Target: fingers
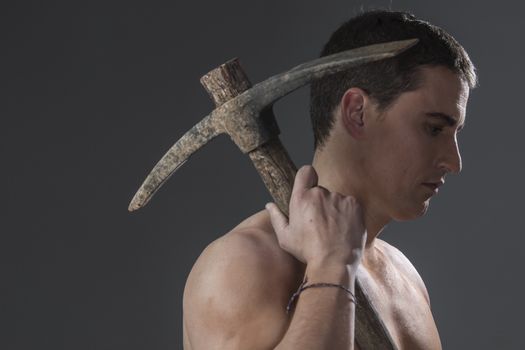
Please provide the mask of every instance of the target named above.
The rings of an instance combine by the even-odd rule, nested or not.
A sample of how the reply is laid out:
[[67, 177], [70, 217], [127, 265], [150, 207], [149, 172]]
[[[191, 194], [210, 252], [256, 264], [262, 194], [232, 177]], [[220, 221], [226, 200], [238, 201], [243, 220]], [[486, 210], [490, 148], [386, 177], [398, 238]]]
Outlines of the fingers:
[[294, 197], [303, 192], [317, 185], [318, 181], [318, 176], [313, 166], [309, 165], [305, 165], [299, 169], [296, 175], [292, 192], [291, 196]]
[[273, 227], [276, 232], [283, 232], [283, 231], [288, 225], [288, 220], [286, 217], [280, 210], [275, 203], [267, 203], [265, 207], [268, 211], [270, 215], [271, 222]]

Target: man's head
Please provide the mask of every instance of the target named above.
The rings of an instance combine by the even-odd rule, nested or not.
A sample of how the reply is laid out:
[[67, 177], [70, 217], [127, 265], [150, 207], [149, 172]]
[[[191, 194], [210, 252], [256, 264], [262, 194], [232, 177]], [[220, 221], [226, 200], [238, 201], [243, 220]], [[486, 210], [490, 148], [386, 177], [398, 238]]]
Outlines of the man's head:
[[321, 52], [321, 57], [358, 47], [392, 41], [415, 38], [419, 38], [419, 43], [402, 54], [392, 58], [363, 65], [349, 71], [332, 75], [311, 84], [311, 95], [310, 112], [314, 133], [315, 149], [321, 147], [328, 136], [333, 122], [333, 113], [338, 106], [345, 92], [352, 87], [359, 87], [376, 102], [380, 111], [386, 109], [401, 93], [417, 89], [421, 80], [420, 71], [421, 66], [444, 66], [460, 76], [472, 89], [476, 84], [476, 76], [474, 67], [463, 47], [450, 35], [440, 28], [417, 19], [412, 15], [404, 12], [372, 11], [355, 17], [344, 23], [333, 33]]
[[396, 57], [364, 65], [353, 70], [328, 77], [312, 85], [311, 109], [316, 145], [314, 164], [320, 173], [320, 180], [331, 186], [330, 190], [353, 195], [364, 205], [369, 215], [382, 216], [382, 221], [391, 219], [406, 220], [420, 216], [425, 212], [433, 192], [429, 183], [441, 183], [447, 173], [458, 173], [461, 169], [461, 159], [457, 142], [457, 133], [464, 123], [469, 90], [476, 85], [475, 70], [465, 51], [451, 36], [440, 29], [405, 13], [375, 11], [364, 14], [345, 23], [334, 33], [322, 52], [322, 56], [353, 48], [383, 42], [414, 38], [418, 38], [420, 43]]

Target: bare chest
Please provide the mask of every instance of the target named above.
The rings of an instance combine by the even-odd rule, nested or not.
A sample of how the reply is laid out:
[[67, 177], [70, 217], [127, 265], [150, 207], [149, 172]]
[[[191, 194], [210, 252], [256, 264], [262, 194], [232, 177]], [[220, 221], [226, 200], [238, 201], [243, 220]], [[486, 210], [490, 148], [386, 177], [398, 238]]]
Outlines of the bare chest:
[[412, 350], [425, 349], [441, 349], [441, 346], [437, 329], [428, 303], [421, 289], [395, 268], [391, 267], [382, 274], [380, 278], [372, 276], [365, 268], [361, 268], [357, 274], [362, 288], [369, 297], [370, 301], [378, 312], [393, 340], [399, 350], [408, 349]]

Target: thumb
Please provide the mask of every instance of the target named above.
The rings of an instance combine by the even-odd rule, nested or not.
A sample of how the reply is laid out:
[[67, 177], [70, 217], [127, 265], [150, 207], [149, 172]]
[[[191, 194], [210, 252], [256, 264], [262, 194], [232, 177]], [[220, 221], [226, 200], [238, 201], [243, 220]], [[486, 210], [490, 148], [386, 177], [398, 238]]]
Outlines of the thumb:
[[269, 212], [272, 225], [275, 230], [281, 232], [288, 226], [288, 220], [286, 216], [280, 210], [275, 203], [270, 202], [265, 205], [265, 207], [268, 211]]

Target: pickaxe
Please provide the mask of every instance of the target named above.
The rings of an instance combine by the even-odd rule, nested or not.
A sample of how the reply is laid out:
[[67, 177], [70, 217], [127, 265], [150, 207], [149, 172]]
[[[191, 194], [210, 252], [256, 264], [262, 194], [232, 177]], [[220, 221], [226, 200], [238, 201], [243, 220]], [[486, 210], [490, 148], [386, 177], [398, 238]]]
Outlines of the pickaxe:
[[[201, 78], [201, 82], [214, 101], [216, 108], [185, 134], [173, 145], [152, 170], [130, 203], [129, 210], [133, 211], [144, 206], [169, 177], [195, 152], [212, 139], [222, 133], [227, 133], [242, 152], [248, 154], [275, 202], [284, 214], [288, 215], [289, 201], [297, 169], [279, 139], [279, 130], [272, 109], [273, 104], [282, 97], [314, 80], [370, 62], [392, 57], [417, 44], [418, 39], [412, 39], [379, 44], [358, 48], [327, 56], [302, 64], [290, 70], [272, 77], [251, 87], [250, 82], [236, 59], [230, 61], [213, 70]], [[357, 300], [355, 334], [357, 343], [363, 350], [381, 350], [396, 349], [394, 342], [357, 279], [356, 284], [356, 294]]]

